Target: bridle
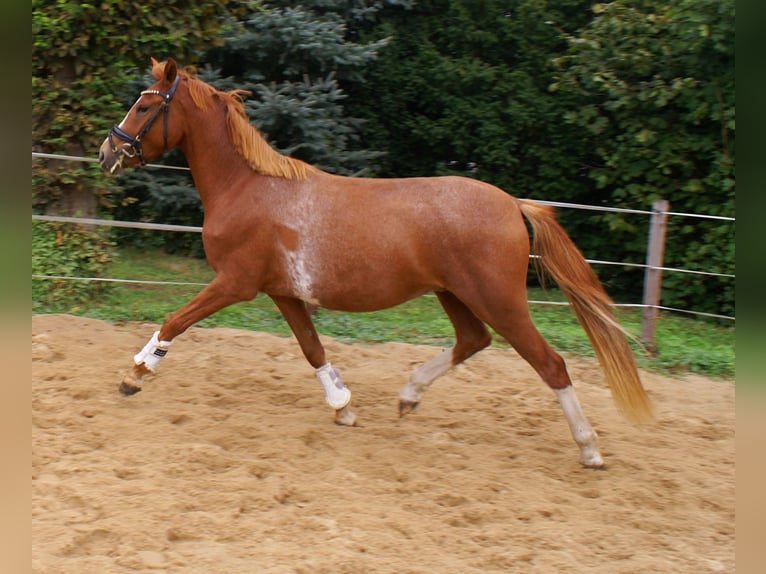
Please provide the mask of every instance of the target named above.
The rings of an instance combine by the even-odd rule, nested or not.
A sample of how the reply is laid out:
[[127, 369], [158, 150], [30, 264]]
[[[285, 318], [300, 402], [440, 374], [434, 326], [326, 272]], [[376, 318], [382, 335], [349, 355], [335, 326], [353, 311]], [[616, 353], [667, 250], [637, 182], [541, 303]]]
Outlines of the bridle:
[[[140, 130], [136, 136], [132, 136], [116, 125], [111, 128], [108, 135], [108, 139], [112, 153], [117, 154], [119, 152], [125, 156], [131, 158], [137, 156], [142, 167], [147, 163], [143, 155], [141, 141], [142, 137], [150, 130], [160, 113], [164, 112], [163, 125], [163, 135], [164, 149], [167, 150], [168, 144], [168, 124], [169, 106], [179, 83], [180, 75], [176, 77], [168, 92], [164, 92], [157, 90], [146, 90], [141, 92], [139, 96], [148, 95], [158, 95], [162, 97], [163, 101], [153, 114]], [[113, 136], [117, 136], [121, 139], [126, 141], [128, 145], [117, 147], [113, 140]]]

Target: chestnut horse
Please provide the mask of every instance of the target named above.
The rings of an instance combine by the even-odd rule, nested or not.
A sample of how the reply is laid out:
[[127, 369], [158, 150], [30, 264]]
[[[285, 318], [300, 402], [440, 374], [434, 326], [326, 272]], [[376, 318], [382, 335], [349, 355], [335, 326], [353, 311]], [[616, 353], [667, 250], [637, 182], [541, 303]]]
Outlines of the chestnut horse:
[[336, 176], [276, 152], [248, 121], [242, 102], [243, 91], [221, 92], [179, 67], [172, 58], [162, 63], [152, 59], [152, 72], [157, 81], [139, 97], [120, 124], [112, 128], [100, 149], [100, 165], [109, 174], [149, 161], [175, 146], [184, 152], [204, 208], [203, 240], [206, 256], [217, 275], [197, 296], [170, 315], [138, 354], [119, 387], [125, 395], [140, 391], [146, 374], [153, 373], [174, 339], [196, 322], [229, 305], [254, 298], [259, 291], [268, 295], [281, 311], [324, 390], [326, 402], [336, 411], [336, 423], [354, 425], [349, 391], [326, 357], [306, 304], [344, 311], [371, 311], [391, 307], [428, 292], [434, 292], [456, 330], [454, 346], [415, 369], [400, 393], [400, 416], [412, 410], [435, 379], [490, 344], [488, 325], [505, 338], [555, 392], [586, 467], [602, 467], [596, 434], [584, 416], [562, 358], [555, 353], [532, 324], [526, 298], [526, 283], [531, 241], [523, 217], [531, 223], [538, 260], [565, 293], [594, 348], [618, 408], [637, 422], [652, 418], [650, 402], [642, 386], [625, 334], [613, 315], [611, 301], [582, 255], [554, 218], [552, 209], [529, 200], [515, 198], [490, 184], [462, 177], [379, 179]]

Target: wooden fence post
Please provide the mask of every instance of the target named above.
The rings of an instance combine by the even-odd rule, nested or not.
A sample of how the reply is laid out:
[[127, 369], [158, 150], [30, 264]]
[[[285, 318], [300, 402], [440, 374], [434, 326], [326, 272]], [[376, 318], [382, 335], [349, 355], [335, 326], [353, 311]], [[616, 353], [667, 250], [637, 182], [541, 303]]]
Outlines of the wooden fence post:
[[651, 354], [656, 352], [655, 334], [656, 330], [656, 322], [658, 311], [657, 307], [660, 303], [662, 268], [664, 259], [665, 240], [667, 224], [667, 213], [670, 203], [666, 200], [655, 200], [652, 205], [652, 213], [650, 225], [644, 282], [642, 317], [640, 338]]

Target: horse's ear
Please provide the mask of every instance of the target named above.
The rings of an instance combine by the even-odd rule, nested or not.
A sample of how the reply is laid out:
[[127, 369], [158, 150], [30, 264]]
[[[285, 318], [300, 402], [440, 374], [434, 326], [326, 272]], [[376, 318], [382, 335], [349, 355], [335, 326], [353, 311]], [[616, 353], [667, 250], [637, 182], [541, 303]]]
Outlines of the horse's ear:
[[161, 79], [163, 65], [158, 61], [155, 58], [151, 57], [151, 73], [153, 77], [157, 80]]
[[171, 57], [169, 57], [165, 64], [164, 73], [165, 80], [169, 83], [172, 83], [176, 78], [178, 71], [177, 62]]

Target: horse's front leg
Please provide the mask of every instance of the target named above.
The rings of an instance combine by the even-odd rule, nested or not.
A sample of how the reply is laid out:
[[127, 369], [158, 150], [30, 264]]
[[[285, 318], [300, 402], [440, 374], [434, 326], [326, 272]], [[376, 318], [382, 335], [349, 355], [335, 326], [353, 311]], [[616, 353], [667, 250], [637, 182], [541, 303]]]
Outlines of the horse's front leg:
[[335, 423], [354, 427], [356, 423], [356, 418], [349, 406], [351, 394], [348, 388], [342, 383], [339, 373], [326, 359], [324, 348], [320, 341], [306, 305], [303, 301], [293, 298], [269, 295], [278, 307], [294, 334], [307, 360], [315, 370], [316, 375], [324, 390], [326, 402], [336, 410]]
[[217, 311], [236, 302], [251, 298], [255, 295], [245, 294], [232, 291], [227, 285], [232, 283], [224, 280], [219, 275], [189, 302], [168, 316], [159, 331], [155, 332], [147, 344], [134, 357], [134, 363], [131, 369], [125, 374], [119, 387], [120, 392], [125, 395], [131, 395], [139, 392], [142, 388], [145, 376], [154, 373], [160, 361], [166, 354], [175, 337], [181, 334], [193, 324], [207, 317]]

